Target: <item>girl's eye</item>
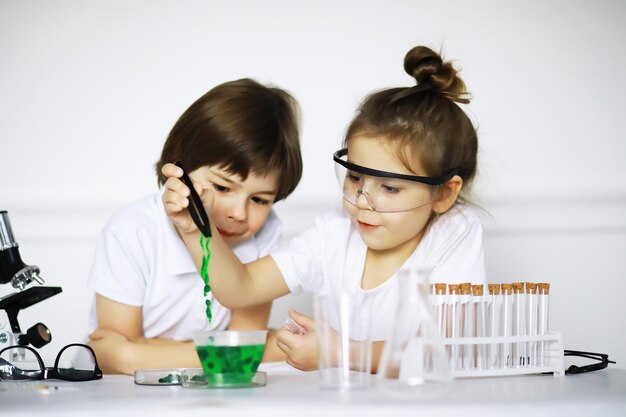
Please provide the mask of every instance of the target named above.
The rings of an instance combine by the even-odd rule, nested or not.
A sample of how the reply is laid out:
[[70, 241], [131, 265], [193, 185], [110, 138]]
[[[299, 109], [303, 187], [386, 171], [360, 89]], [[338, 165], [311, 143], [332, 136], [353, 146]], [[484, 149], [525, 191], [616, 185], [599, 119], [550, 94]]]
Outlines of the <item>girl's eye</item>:
[[400, 188], [389, 185], [382, 184], [381, 187], [385, 192], [394, 194], [400, 192]]
[[252, 197], [251, 200], [257, 204], [262, 205], [266, 205], [270, 204], [270, 202], [269, 200], [258, 197]]
[[215, 183], [213, 183], [213, 186], [216, 191], [221, 192], [227, 192], [231, 190], [228, 188]]
[[359, 176], [354, 173], [347, 173], [347, 177], [351, 182], [358, 183], [361, 179]]

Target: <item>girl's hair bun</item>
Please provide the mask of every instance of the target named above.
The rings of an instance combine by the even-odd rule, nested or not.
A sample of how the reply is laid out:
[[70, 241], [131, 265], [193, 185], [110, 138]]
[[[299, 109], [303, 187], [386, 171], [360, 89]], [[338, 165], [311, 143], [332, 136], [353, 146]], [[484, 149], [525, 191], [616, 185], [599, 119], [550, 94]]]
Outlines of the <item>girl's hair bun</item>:
[[457, 71], [450, 62], [444, 62], [441, 56], [429, 48], [424, 46], [416, 46], [407, 53], [404, 60], [404, 68], [407, 73], [415, 79], [421, 90], [428, 89], [439, 93], [453, 101], [461, 103], [469, 103], [471, 97], [463, 81], [459, 76]]

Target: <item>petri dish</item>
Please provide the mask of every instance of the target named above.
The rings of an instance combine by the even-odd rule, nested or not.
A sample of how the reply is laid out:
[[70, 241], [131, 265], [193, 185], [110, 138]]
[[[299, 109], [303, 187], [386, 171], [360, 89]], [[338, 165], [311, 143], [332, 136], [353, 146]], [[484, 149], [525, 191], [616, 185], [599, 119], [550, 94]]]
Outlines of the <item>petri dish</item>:
[[134, 382], [138, 385], [146, 385], [157, 386], [162, 385], [166, 386], [171, 385], [181, 385], [182, 378], [182, 374], [185, 368], [156, 368], [152, 369], [139, 369], [134, 371]]
[[232, 378], [232, 374], [225, 377], [219, 377], [219, 374], [214, 374], [209, 380], [206, 376], [202, 368], [187, 368], [182, 371], [181, 376], [181, 385], [185, 388], [198, 388], [202, 389], [213, 388], [242, 388], [261, 387], [266, 385], [267, 381], [266, 373], [258, 370], [251, 381], [237, 382], [237, 378]]

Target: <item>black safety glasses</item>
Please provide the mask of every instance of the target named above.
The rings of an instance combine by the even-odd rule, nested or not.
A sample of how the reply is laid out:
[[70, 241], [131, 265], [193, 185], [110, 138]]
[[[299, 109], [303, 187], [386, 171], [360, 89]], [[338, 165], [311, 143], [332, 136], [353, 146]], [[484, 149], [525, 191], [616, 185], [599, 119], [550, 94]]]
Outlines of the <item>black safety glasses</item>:
[[609, 360], [608, 354], [587, 352], [570, 350], [564, 350], [564, 356], [569, 356], [580, 357], [598, 361], [598, 362], [587, 365], [580, 366], [574, 365], [569, 366], [565, 371], [566, 374], [577, 374], [589, 372], [604, 369], [608, 366], [609, 363], [614, 364], [617, 362]]
[[96, 356], [93, 350], [90, 346], [82, 344], [68, 344], [58, 353], [53, 367], [45, 367], [43, 360], [36, 350], [28, 346], [14, 345], [0, 350], [0, 381], [14, 381], [56, 379], [76, 382], [93, 380], [102, 378], [102, 372], [97, 363]]

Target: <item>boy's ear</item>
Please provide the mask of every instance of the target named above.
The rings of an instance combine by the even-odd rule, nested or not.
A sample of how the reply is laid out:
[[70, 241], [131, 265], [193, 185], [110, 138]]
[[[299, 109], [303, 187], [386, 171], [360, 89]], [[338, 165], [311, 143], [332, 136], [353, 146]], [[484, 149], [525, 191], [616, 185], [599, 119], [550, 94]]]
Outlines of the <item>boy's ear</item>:
[[455, 204], [463, 185], [463, 181], [461, 177], [457, 175], [455, 175], [447, 182], [439, 188], [437, 196], [433, 202], [433, 209], [436, 213], [441, 214], [449, 210]]

